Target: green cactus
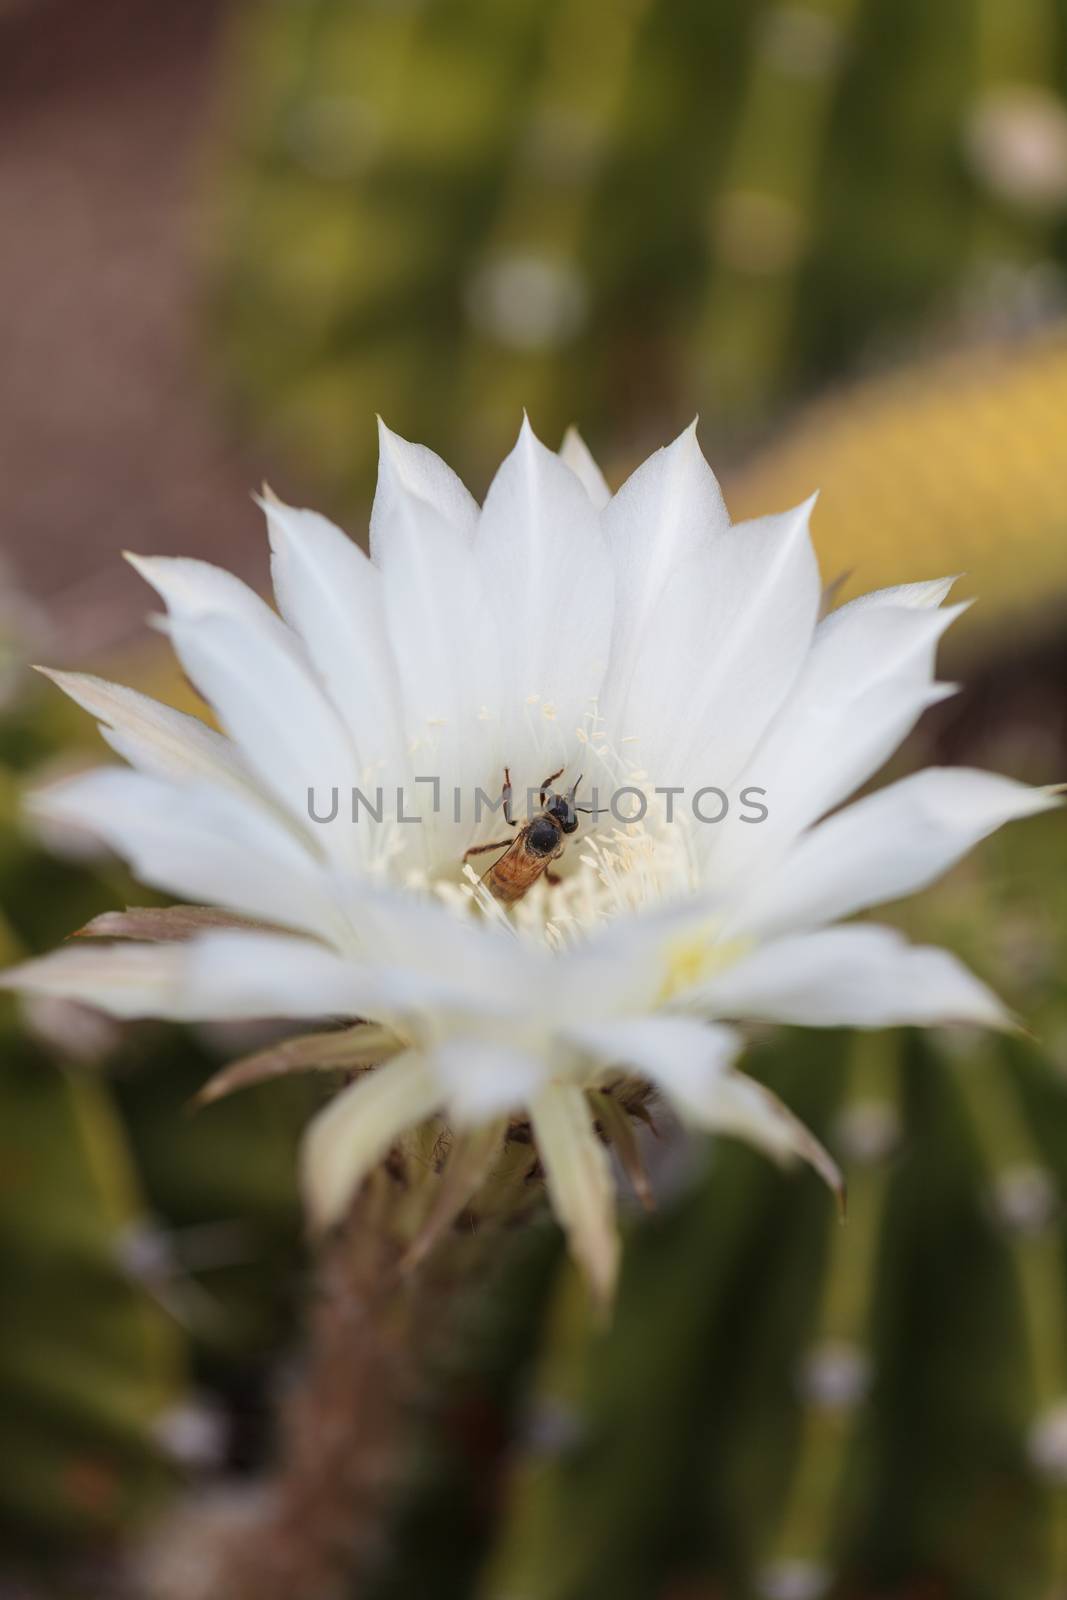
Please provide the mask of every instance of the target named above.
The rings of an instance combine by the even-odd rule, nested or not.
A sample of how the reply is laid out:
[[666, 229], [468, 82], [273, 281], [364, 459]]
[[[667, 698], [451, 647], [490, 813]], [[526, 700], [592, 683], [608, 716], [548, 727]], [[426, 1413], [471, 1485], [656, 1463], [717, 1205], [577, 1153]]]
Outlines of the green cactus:
[[71, 1535], [111, 1535], [144, 1513], [176, 1479], [165, 1449], [167, 1420], [187, 1398], [186, 1342], [169, 1317], [124, 1265], [126, 1247], [146, 1212], [124, 1134], [105, 1087], [86, 1070], [63, 1072], [18, 1034], [7, 1002], [0, 1042], [4, 1180], [0, 1188], [0, 1252], [4, 1261], [6, 1297], [0, 1351], [0, 1435], [6, 1469], [0, 1477], [0, 1518], [10, 1534], [43, 1542]]
[[[495, 1535], [486, 1548], [485, 1481], [458, 1478], [447, 1377], [420, 1452], [414, 1505], [399, 1523], [381, 1595], [412, 1593], [435, 1570], [435, 1594], [484, 1600], [579, 1600], [604, 1592], [623, 1600], [678, 1594], [853, 1596], [925, 1581], [962, 1600], [1049, 1600], [1067, 1585], [1062, 1403], [1067, 1391], [1067, 1296], [1058, 1190], [1066, 1180], [1067, 918], [1062, 888], [1048, 898], [1048, 926], [1034, 927], [1034, 878], [1067, 884], [1067, 841], [1059, 815], [1002, 837], [899, 917], [913, 937], [945, 940], [961, 950], [1031, 1019], [1042, 1040], [778, 1033], [758, 1047], [749, 1065], [793, 1103], [840, 1157], [850, 1183], [848, 1218], [843, 1227], [811, 1176], [778, 1175], [750, 1151], [721, 1142], [693, 1181], [649, 1219], [631, 1219], [619, 1305], [609, 1334], [596, 1327], [574, 1271], [560, 1258], [537, 1314], [517, 1283], [510, 1293], [538, 1335], [539, 1354], [510, 1350], [511, 1385], [482, 1383], [510, 1445], [494, 1465]], [[472, 1544], [446, 1557], [455, 1525], [479, 1529], [480, 1573], [471, 1581]], [[477, 1345], [458, 1392], [478, 1394], [469, 1367], [488, 1375], [493, 1360]], [[417, 1555], [404, 1536], [413, 1527], [423, 1531]]]
[[1062, 4], [1043, 0], [1006, 7], [997, 0], [813, 0], [805, 6], [753, 6], [746, 0], [588, 0], [495, 7], [482, 0], [437, 0], [387, 9], [374, 0], [285, 0], [246, 7], [234, 29], [231, 57], [238, 107], [215, 193], [219, 221], [211, 342], [220, 373], [243, 413], [342, 507], [362, 504], [373, 481], [373, 443], [352, 422], [379, 409], [478, 479], [508, 445], [522, 404], [549, 438], [576, 419], [625, 458], [650, 428], [682, 426], [696, 410], [721, 443], [752, 436], [787, 399], [828, 375], [852, 372], [932, 318], [965, 324], [990, 274], [1009, 278], [1008, 296], [1032, 303], [1037, 265], [1050, 282], [1065, 249], [1053, 157], [1045, 192], [1011, 157], [1023, 123], [1053, 143], [1067, 75]]
[[[189, 1032], [143, 1026], [88, 1034], [75, 1017], [43, 1017], [29, 1030], [9, 996], [0, 1013], [0, 1254], [6, 1291], [0, 1338], [0, 1518], [5, 1544], [53, 1570], [86, 1553], [116, 1546], [174, 1493], [197, 1462], [183, 1460], [188, 1449], [211, 1451], [210, 1411], [201, 1412], [195, 1389], [209, 1383], [222, 1413], [235, 1386], [247, 1408], [249, 1363], [265, 1365], [290, 1325], [300, 1231], [294, 1160], [297, 1138], [309, 1112], [308, 1087], [298, 1082], [192, 1114], [190, 1100], [219, 1060]], [[28, 950], [49, 948], [104, 908], [147, 897], [115, 866], [65, 863], [46, 853], [20, 819], [20, 797], [31, 776], [61, 750], [73, 754], [71, 722], [60, 701], [29, 681], [0, 725], [0, 855], [0, 960], [5, 966]], [[207, 1438], [188, 1440], [205, 1421]]]
[[[365, 505], [373, 477], [373, 410], [441, 450], [478, 485], [511, 439], [522, 402], [546, 437], [579, 420], [617, 481], [648, 431], [663, 435], [703, 410], [709, 456], [753, 438], [793, 395], [899, 352], [932, 320], [957, 330], [991, 271], [1030, 287], [1067, 249], [1055, 209], [1025, 202], [978, 158], [975, 116], [1011, 89], [1058, 94], [1067, 75], [1067, 15], [1060, 0], [815, 0], [803, 7], [697, 0], [422, 0], [278, 0], [245, 6], [232, 35], [232, 133], [215, 191], [218, 254], [207, 340], [236, 414], [341, 511]], [[1005, 837], [897, 920], [962, 952], [1006, 994], [1038, 1036], [963, 1048], [942, 1038], [773, 1035], [750, 1062], [843, 1157], [852, 1194], [844, 1228], [813, 1178], [784, 1176], [729, 1143], [700, 1148], [653, 1218], [631, 1217], [621, 1298], [609, 1337], [593, 1326], [551, 1229], [520, 1235], [491, 1292], [471, 1295], [418, 1427], [377, 1596], [500, 1600], [902, 1593], [919, 1585], [957, 1600], [1048, 1600], [1067, 1591], [1064, 1244], [1054, 1189], [1067, 1180], [1067, 842], [1055, 815]], [[126, 1530], [177, 1481], [159, 1424], [189, 1399], [191, 1372], [223, 1405], [268, 1376], [290, 1337], [302, 1262], [293, 1152], [317, 1084], [267, 1084], [193, 1115], [188, 1104], [220, 1059], [203, 1035], [146, 1026], [122, 1035], [110, 1071], [58, 1064], [7, 1016], [2, 1033], [0, 1239], [14, 1299], [0, 1336], [0, 1520], [43, 1548], [87, 1549]], [[825, 491], [815, 527], [828, 577], [859, 562], [861, 587], [967, 566], [987, 614], [1028, 624], [1067, 582], [1060, 460], [1067, 362], [1061, 329], [1005, 351], [941, 355], [817, 405], [736, 474], [730, 504], [742, 516]], [[0, 728], [0, 896], [8, 954], [51, 946], [98, 911], [144, 898], [115, 867], [52, 861], [16, 823], [18, 793], [31, 770], [84, 737], [68, 711], [29, 692]]]

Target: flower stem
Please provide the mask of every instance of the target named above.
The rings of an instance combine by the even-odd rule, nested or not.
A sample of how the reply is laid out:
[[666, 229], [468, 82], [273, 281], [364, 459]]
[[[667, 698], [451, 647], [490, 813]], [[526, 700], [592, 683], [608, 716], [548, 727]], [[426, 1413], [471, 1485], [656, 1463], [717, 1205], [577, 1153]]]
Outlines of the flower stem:
[[450, 1138], [437, 1126], [421, 1130], [374, 1171], [362, 1187], [342, 1229], [323, 1244], [308, 1322], [306, 1358], [283, 1408], [279, 1466], [261, 1519], [229, 1546], [220, 1582], [228, 1600], [290, 1600], [297, 1595], [323, 1600], [352, 1596], [380, 1558], [404, 1463], [411, 1416], [425, 1373], [452, 1318], [457, 1290], [479, 1281], [478, 1267], [498, 1242], [499, 1223], [514, 1220], [540, 1198], [541, 1183], [529, 1181], [537, 1162], [530, 1144], [519, 1138], [504, 1138], [489, 1176], [454, 1227], [426, 1253], [415, 1248], [435, 1213], [449, 1168]]

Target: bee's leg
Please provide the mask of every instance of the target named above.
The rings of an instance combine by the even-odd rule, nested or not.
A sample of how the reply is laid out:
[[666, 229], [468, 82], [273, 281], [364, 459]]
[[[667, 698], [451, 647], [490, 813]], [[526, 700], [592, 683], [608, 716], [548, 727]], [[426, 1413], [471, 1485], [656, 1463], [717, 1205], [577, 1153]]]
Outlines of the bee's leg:
[[542, 807], [545, 805], [546, 797], [546, 793], [550, 785], [566, 770], [562, 767], [544, 779], [540, 787], [540, 791], [539, 800]]
[[465, 864], [470, 856], [482, 854], [494, 849], [506, 850], [511, 848], [513, 841], [509, 839], [471, 847], [465, 851], [462, 859]]
[[512, 813], [512, 786], [509, 767], [505, 767], [504, 772], [505, 780], [502, 792], [504, 818], [508, 825], [512, 827], [517, 825]]
[[561, 876], [550, 868], [546, 868], [544, 875], [546, 882], [550, 885], [554, 886], [560, 884], [562, 880]]

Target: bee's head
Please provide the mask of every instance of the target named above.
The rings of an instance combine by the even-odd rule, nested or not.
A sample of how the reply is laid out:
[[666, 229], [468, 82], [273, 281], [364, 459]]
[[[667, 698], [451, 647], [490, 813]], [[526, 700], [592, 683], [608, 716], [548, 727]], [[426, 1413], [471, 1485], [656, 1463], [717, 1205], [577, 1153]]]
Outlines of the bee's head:
[[570, 797], [552, 796], [545, 807], [545, 814], [553, 818], [559, 829], [565, 834], [572, 834], [579, 826], [577, 813]]

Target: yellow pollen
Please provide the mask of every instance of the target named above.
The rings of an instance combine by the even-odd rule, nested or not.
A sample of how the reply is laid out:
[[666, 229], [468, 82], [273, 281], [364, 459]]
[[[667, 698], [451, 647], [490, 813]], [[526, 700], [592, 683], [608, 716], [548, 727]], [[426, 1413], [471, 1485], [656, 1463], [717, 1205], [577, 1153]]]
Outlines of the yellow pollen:
[[740, 938], [719, 942], [715, 941], [715, 923], [709, 922], [667, 941], [665, 948], [665, 970], [657, 1002], [666, 1002], [693, 989], [717, 973], [732, 965], [746, 953], [753, 943], [751, 939]]

